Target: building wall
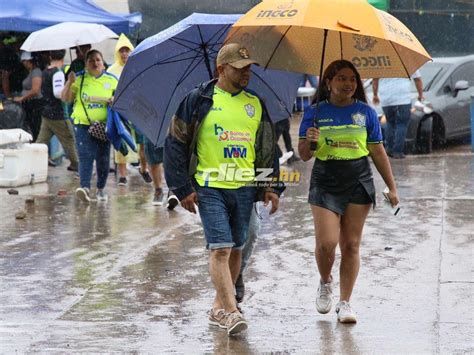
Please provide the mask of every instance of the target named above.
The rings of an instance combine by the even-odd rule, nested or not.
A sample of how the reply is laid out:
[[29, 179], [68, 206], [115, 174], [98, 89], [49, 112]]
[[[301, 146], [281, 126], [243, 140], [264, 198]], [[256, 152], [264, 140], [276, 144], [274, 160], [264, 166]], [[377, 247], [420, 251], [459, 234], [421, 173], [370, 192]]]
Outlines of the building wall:
[[390, 0], [390, 12], [411, 29], [432, 56], [443, 56], [469, 54], [474, 54], [474, 1], [470, 0]]
[[140, 30], [140, 37], [147, 37], [153, 35], [166, 28], [172, 25], [195, 12], [221, 14], [231, 14], [244, 13], [252, 7], [260, 2], [260, 0], [241, 0], [237, 1], [233, 0], [129, 0], [130, 8], [131, 12], [140, 11], [143, 15], [143, 23]]
[[[120, 13], [124, 14], [129, 13], [129, 5], [128, 0], [92, 0], [96, 5], [112, 13]], [[110, 65], [115, 62], [114, 54], [115, 50], [116, 40], [110, 39], [93, 45], [92, 48], [99, 50], [103, 55], [105, 61]]]

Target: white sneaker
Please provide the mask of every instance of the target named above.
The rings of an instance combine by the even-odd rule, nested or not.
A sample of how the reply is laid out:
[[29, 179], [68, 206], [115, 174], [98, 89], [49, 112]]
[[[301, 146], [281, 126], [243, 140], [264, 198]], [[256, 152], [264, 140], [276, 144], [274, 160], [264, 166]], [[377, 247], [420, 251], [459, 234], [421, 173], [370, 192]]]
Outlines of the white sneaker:
[[84, 187], [85, 188], [80, 187], [75, 190], [75, 194], [78, 199], [84, 202], [89, 203], [91, 199], [90, 198], [89, 193], [89, 189]]
[[163, 201], [164, 197], [163, 192], [161, 188], [156, 188], [158, 189], [155, 189], [154, 197], [152, 201], [152, 205], [155, 206], [159, 206], [163, 205]]
[[316, 300], [316, 307], [318, 312], [322, 314], [326, 314], [331, 311], [333, 299], [332, 298], [332, 281], [327, 283], [324, 283], [321, 279], [320, 282], [320, 286], [319, 284]]
[[102, 189], [98, 189], [96, 195], [97, 201], [107, 202], [108, 198], [108, 197], [104, 190]]
[[293, 151], [289, 151], [282, 154], [282, 155], [279, 159], [279, 164], [282, 165], [286, 163], [293, 155], [294, 153]]
[[338, 319], [339, 322], [344, 323], [357, 323], [356, 314], [352, 309], [350, 305], [347, 301], [342, 301], [336, 304], [336, 311]]

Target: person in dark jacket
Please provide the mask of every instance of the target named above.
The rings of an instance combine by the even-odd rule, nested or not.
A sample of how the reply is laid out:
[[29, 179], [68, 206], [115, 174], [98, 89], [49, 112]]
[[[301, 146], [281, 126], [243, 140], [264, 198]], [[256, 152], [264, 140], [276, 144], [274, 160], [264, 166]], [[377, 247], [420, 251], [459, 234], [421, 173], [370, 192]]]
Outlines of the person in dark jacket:
[[75, 145], [75, 139], [72, 124], [65, 115], [61, 98], [61, 94], [64, 87], [65, 80], [65, 76], [62, 70], [64, 63], [65, 50], [55, 50], [50, 52], [51, 61], [49, 67], [42, 72], [42, 86], [43, 104], [41, 126], [37, 141], [37, 143], [49, 144], [53, 135], [56, 135], [64, 149], [69, 160], [70, 164], [67, 169], [71, 171], [78, 171], [78, 158]]
[[247, 329], [247, 322], [238, 310], [234, 294], [234, 285], [240, 272], [241, 254], [246, 241], [250, 217], [255, 200], [263, 200], [266, 205], [271, 204], [271, 214], [278, 209], [280, 190], [267, 182], [263, 184], [258, 177], [263, 172], [277, 179], [279, 172], [278, 163], [275, 159], [275, 133], [265, 105], [259, 97], [246, 89], [249, 81], [251, 63], [256, 63], [246, 48], [232, 42], [222, 47], [217, 56], [218, 79], [203, 84], [189, 93], [180, 104], [172, 120], [164, 148], [165, 177], [169, 187], [188, 211], [195, 213], [198, 204], [207, 245], [210, 252], [210, 272], [216, 295], [209, 316], [209, 324], [225, 328], [230, 336]]

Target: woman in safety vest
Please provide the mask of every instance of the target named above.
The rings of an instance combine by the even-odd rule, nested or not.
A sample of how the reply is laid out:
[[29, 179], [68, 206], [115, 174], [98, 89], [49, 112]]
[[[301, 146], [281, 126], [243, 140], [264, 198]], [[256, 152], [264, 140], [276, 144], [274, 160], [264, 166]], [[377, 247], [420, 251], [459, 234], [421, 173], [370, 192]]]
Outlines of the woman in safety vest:
[[[102, 54], [96, 50], [89, 50], [85, 56], [86, 66], [85, 71], [76, 74], [71, 71], [62, 94], [63, 101], [70, 102], [75, 101], [71, 117], [73, 118], [79, 162], [80, 187], [76, 189], [76, 196], [85, 203], [90, 201], [90, 189], [92, 172], [94, 161], [96, 162], [97, 176], [97, 189], [96, 196], [98, 201], [107, 201], [107, 196], [104, 190], [109, 171], [110, 149], [110, 142], [99, 138], [102, 132], [105, 136], [105, 125], [107, 118], [107, 105], [111, 103], [118, 82], [115, 76], [106, 72]], [[102, 128], [99, 124], [95, 122], [103, 123]]]

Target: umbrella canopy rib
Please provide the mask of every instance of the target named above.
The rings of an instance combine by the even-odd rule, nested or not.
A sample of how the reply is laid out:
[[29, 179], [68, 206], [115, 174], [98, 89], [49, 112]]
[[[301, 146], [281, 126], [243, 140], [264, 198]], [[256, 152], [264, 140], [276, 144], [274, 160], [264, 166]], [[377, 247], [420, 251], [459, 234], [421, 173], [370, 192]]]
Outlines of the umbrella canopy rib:
[[[251, 70], [253, 76], [259, 79], [265, 87], [267, 87], [274, 95], [278, 100], [280, 103], [284, 101], [279, 97], [279, 96], [275, 90], [259, 75], [255, 72], [256, 71]], [[291, 111], [290, 113], [286, 106], [283, 105], [285, 109], [285, 110], [288, 114], [290, 118], [292, 114]]]
[[341, 61], [344, 58], [343, 51], [342, 33], [343, 32], [339, 32], [340, 49], [341, 56], [340, 57]]
[[[407, 76], [408, 77], [410, 77], [410, 75], [408, 71], [404, 62], [402, 60], [401, 63], [403, 67], [403, 69], [404, 69]], [[389, 41], [390, 44], [394, 50], [397, 54], [398, 55], [400, 55], [393, 43], [392, 41]]]
[[[196, 42], [193, 42], [185, 39], [179, 38], [170, 38], [169, 41], [175, 43], [180, 46], [188, 49], [191, 51], [193, 51], [198, 52], [199, 50], [200, 43]], [[188, 45], [188, 43], [192, 45], [193, 46]], [[184, 43], [181, 42], [186, 42], [186, 44]]]
[[[145, 72], [157, 65], [169, 64], [182, 61], [194, 60], [199, 54], [200, 49], [195, 47], [191, 47], [184, 44], [179, 41], [181, 41], [197, 45], [198, 47], [199, 43], [191, 41], [181, 38], [169, 38], [168, 40], [190, 50], [185, 52], [169, 57], [151, 65], [147, 67], [138, 73], [136, 77], [129, 82], [121, 92], [117, 98], [117, 100], [124, 91], [139, 77]], [[216, 42], [211, 43], [212, 48], [216, 46], [220, 48], [222, 37], [226, 35], [228, 28], [232, 25], [227, 25], [224, 30], [220, 29], [214, 33], [207, 43], [210, 43], [217, 35]], [[198, 55], [193, 57], [182, 58], [177, 60], [170, 60], [178, 57], [193, 52], [198, 53]], [[212, 49], [213, 55], [219, 51]]]
[[180, 53], [178, 54], [162, 60], [151, 65], [150, 65], [139, 72], [137, 74], [124, 88], [116, 98], [117, 101], [124, 92], [125, 92], [127, 88], [144, 73], [152, 68], [156, 66], [181, 62], [192, 60], [199, 56], [197, 55], [193, 56], [184, 58], [176, 59], [175, 58], [179, 57], [185, 54], [188, 54], [192, 52], [197, 52], [195, 51], [197, 50], [193, 49], [184, 53]]
[[[181, 78], [180, 78], [175, 86], [172, 91], [170, 97], [173, 97], [177, 89], [192, 72], [204, 61], [204, 58], [200, 57], [202, 58], [191, 68], [192, 62], [190, 64], [186, 69]], [[165, 122], [165, 118], [169, 107], [172, 100], [168, 100], [166, 107], [162, 114], [162, 117], [159, 130], [161, 131]], [[197, 55], [195, 59], [199, 57]]]
[[274, 49], [265, 66], [265, 69], [267, 69], [269, 65], [270, 64], [272, 59], [280, 45], [283, 40], [289, 31], [292, 27], [293, 26], [289, 26], [286, 30], [282, 35], [280, 39]]
[[214, 75], [213, 75], [210, 63], [209, 56], [207, 50], [207, 45], [208, 45], [205, 41], [202, 34], [201, 27], [200, 25], [197, 25], [197, 29], [201, 40], [200, 46], [200, 50], [202, 51], [203, 56], [205, 65], [208, 72], [209, 77], [210, 81], [212, 79]]
[[[197, 57], [193, 58], [191, 62], [188, 66], [183, 73], [183, 75], [178, 79], [176, 87], [177, 86], [179, 86], [197, 67], [205, 61], [204, 57], [196, 56]], [[199, 57], [199, 59], [193, 66], [193, 64], [197, 58], [198, 59]]]

